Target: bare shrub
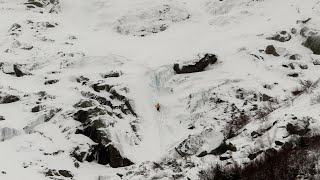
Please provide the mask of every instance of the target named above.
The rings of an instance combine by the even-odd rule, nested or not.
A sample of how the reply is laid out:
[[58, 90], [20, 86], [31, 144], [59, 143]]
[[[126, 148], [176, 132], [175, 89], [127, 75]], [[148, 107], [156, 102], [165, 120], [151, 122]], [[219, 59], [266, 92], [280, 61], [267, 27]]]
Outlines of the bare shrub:
[[273, 112], [280, 107], [280, 104], [278, 100], [274, 100], [276, 101], [266, 103], [256, 111], [255, 119], [256, 117], [256, 119], [261, 121], [264, 122], [268, 120], [268, 116]]
[[233, 115], [231, 120], [227, 125], [225, 129], [226, 133], [226, 135], [225, 135], [227, 139], [231, 138], [236, 136], [242, 128], [250, 122], [250, 118], [247, 114], [243, 113], [239, 113], [241, 114], [237, 116], [235, 115]]

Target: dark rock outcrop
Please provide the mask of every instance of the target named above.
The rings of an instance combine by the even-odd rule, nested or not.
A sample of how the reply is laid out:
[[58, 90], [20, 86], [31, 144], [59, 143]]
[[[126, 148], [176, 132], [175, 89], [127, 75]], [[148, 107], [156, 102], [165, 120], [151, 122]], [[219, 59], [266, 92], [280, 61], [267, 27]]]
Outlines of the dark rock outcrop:
[[41, 8], [45, 7], [44, 6], [42, 3], [35, 1], [30, 1], [27, 3], [24, 4], [27, 5], [31, 5]]
[[137, 117], [137, 115], [131, 105], [129, 100], [124, 96], [118, 93], [113, 87], [114, 86], [104, 84], [104, 85], [99, 84], [95, 84], [91, 87], [96, 91], [99, 92], [103, 90], [104, 90], [110, 93], [112, 95], [108, 96], [113, 100], [116, 99], [122, 102], [122, 104], [114, 106], [111, 102], [104, 97], [97, 95], [94, 94], [90, 92], [84, 92], [82, 93], [84, 96], [97, 101], [102, 105], [106, 105], [112, 108], [113, 109], [120, 109], [122, 113], [127, 114], [125, 115], [131, 114], [136, 117]]
[[320, 65], [320, 60], [315, 60], [314, 59], [313, 64], [316, 66]]
[[262, 135], [262, 134], [255, 131], [252, 131], [251, 133], [251, 137], [256, 138]]
[[308, 65], [304, 64], [300, 64], [299, 67], [304, 70], [307, 69], [308, 69]]
[[74, 119], [82, 123], [87, 123], [85, 122], [89, 121], [89, 115], [88, 111], [80, 110], [74, 114]]
[[201, 152], [198, 156], [197, 154], [197, 157], [203, 157], [207, 155], [209, 153], [206, 151]]
[[[114, 147], [114, 146], [110, 141], [107, 143], [99, 143], [95, 145], [92, 146], [88, 152], [81, 152], [78, 146], [71, 154], [76, 159], [81, 162], [85, 161], [92, 162], [94, 161], [102, 165], [109, 165], [114, 168], [129, 166], [133, 164], [130, 160], [122, 156], [118, 149]], [[101, 139], [100, 140], [96, 139], [96, 141], [100, 141]]]
[[294, 54], [290, 56], [289, 59], [290, 60], [299, 60], [303, 57], [302, 56], [298, 54]]
[[293, 77], [299, 77], [299, 73], [291, 73], [286, 76]]
[[225, 153], [225, 152], [229, 150], [234, 152], [238, 150], [237, 149], [232, 143], [227, 144], [224, 140], [223, 143], [221, 143], [219, 147], [210, 152], [209, 154], [217, 155], [221, 155]]
[[304, 20], [299, 20], [298, 19], [297, 24], [302, 23], [300, 24], [305, 24], [309, 22], [312, 18], [308, 18]]
[[85, 160], [90, 162], [95, 161], [100, 164], [105, 165], [109, 164], [110, 166], [114, 168], [128, 166], [134, 164], [130, 160], [122, 156], [118, 149], [113, 146], [111, 140], [110, 140], [106, 130], [105, 131], [106, 125], [100, 120], [96, 120], [88, 124], [90, 122], [89, 118], [92, 113], [93, 112], [80, 110], [75, 115], [80, 122], [85, 123], [83, 129], [78, 129], [76, 134], [82, 134], [90, 138], [94, 142], [98, 144], [92, 146], [89, 152], [80, 152], [78, 147], [71, 155], [81, 162]]
[[81, 76], [77, 78], [76, 79], [77, 82], [83, 84], [81, 85], [86, 85], [88, 83], [89, 79], [89, 78], [82, 76]]
[[14, 23], [10, 29], [9, 32], [12, 32], [17, 30], [21, 30], [21, 26], [22, 27], [20, 24], [16, 23]]
[[0, 104], [6, 104], [16, 102], [20, 100], [21, 99], [17, 96], [13, 95], [6, 95], [8, 94], [2, 95], [0, 93]]
[[302, 28], [300, 32], [300, 35], [303, 37], [317, 36], [319, 34], [318, 30], [312, 29], [310, 29], [310, 28], [306, 26]]
[[19, 68], [18, 65], [14, 64], [16, 65], [13, 65], [13, 67], [15, 74], [17, 77], [21, 77], [25, 75]]
[[38, 105], [34, 107], [31, 109], [31, 112], [35, 113], [38, 112], [43, 109], [43, 106], [42, 105]]
[[273, 40], [281, 42], [286, 42], [290, 40], [291, 40], [291, 35], [286, 31], [280, 31], [282, 32], [278, 32], [274, 35], [271, 37], [266, 38], [269, 40]]
[[90, 99], [83, 99], [81, 100], [73, 106], [76, 108], [85, 108], [92, 107], [96, 105], [95, 101]]
[[282, 146], [284, 143], [280, 141], [275, 141], [275, 144], [279, 146]]
[[60, 81], [56, 79], [52, 79], [54, 80], [49, 80], [44, 83], [45, 85], [54, 84]]
[[253, 153], [249, 154], [248, 157], [250, 160], [254, 160], [257, 156], [263, 153], [263, 152], [261, 149], [260, 151]]
[[268, 148], [270, 149], [265, 150], [264, 154], [266, 158], [267, 157], [273, 157], [277, 154], [277, 150], [273, 148]]
[[276, 48], [272, 45], [270, 45], [266, 47], [265, 53], [268, 54], [276, 56], [281, 56], [276, 52]]
[[53, 177], [56, 176], [64, 176], [62, 177], [72, 178], [74, 176], [70, 171], [66, 170], [61, 170], [49, 169], [45, 172], [45, 176]]
[[314, 35], [316, 36], [309, 36], [305, 42], [304, 41], [303, 45], [308, 48], [315, 54], [320, 55], [320, 36], [318, 35]]
[[27, 6], [27, 8], [33, 9], [34, 8], [41, 8], [41, 9], [45, 8], [49, 6], [51, 7], [49, 11], [49, 13], [58, 13], [62, 10], [61, 9], [60, 5], [59, 0], [28, 0], [28, 2], [27, 3], [23, 3]]
[[74, 149], [70, 154], [70, 156], [76, 159], [77, 161], [82, 162], [84, 161], [86, 156], [88, 153], [89, 152], [83, 151], [82, 152], [79, 146], [75, 147]]
[[105, 165], [109, 164], [110, 166], [114, 168], [121, 167], [129, 166], [133, 164], [129, 159], [122, 157], [119, 151], [111, 144], [105, 146], [101, 144], [99, 144], [94, 146], [93, 147], [93, 148], [90, 155], [88, 156], [87, 156], [86, 160], [90, 162], [95, 161], [100, 164]]
[[273, 98], [265, 94], [262, 94], [260, 98], [260, 101], [268, 101], [272, 99]]
[[112, 72], [104, 74], [101, 76], [104, 78], [118, 77], [123, 74], [121, 73], [123, 72]]
[[304, 117], [304, 118], [300, 120], [301, 119], [292, 119], [292, 121], [287, 124], [286, 127], [287, 130], [289, 134], [303, 135], [307, 133], [309, 130], [308, 128], [310, 124], [310, 118], [306, 117]]
[[21, 49], [26, 50], [31, 50], [35, 47], [31, 45], [26, 45], [22, 47], [21, 48]]
[[81, 110], [77, 111], [74, 115], [74, 119], [84, 124], [88, 123], [90, 121], [89, 118], [94, 117], [101, 115], [104, 115], [109, 114], [107, 111], [99, 107], [94, 107], [96, 108], [92, 108], [88, 110]]
[[104, 91], [108, 91], [109, 92], [113, 86], [106, 84], [100, 85], [102, 84], [97, 83], [95, 84], [93, 84], [92, 87], [96, 92]]
[[213, 64], [217, 62], [217, 58], [216, 55], [212, 54], [205, 54], [203, 58], [202, 58], [194, 64], [186, 65], [182, 65], [181, 69], [179, 64], [174, 64], [174, 68], [173, 66], [174, 71], [178, 74], [190, 73], [199, 72], [203, 71], [208, 65]]
[[108, 137], [107, 133], [101, 128], [105, 128], [106, 127], [104, 123], [102, 121], [98, 120], [94, 121], [89, 125], [82, 130], [80, 129], [77, 130], [76, 134], [82, 134], [90, 138], [93, 142], [98, 143], [100, 143], [107, 144], [111, 142]]
[[222, 155], [218, 158], [222, 161], [224, 161], [232, 158], [233, 157], [228, 154], [224, 154]]

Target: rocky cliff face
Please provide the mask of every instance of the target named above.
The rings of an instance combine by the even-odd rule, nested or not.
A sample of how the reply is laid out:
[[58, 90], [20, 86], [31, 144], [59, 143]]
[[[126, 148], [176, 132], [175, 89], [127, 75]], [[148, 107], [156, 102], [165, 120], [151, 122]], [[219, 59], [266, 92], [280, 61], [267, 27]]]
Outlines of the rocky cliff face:
[[[316, 0], [305, 1], [247, 0], [202, 0], [198, 1], [180, 0], [171, 1], [115, 0], [89, 1], [55, 0], [1, 0], [0, 5], [0, 157], [0, 178], [8, 180], [25, 179], [102, 180], [137, 179], [212, 179], [217, 178], [268, 179], [271, 175], [257, 176], [263, 170], [277, 173], [276, 179], [300, 178], [317, 179], [318, 144], [320, 95], [319, 82], [320, 69], [319, 4]], [[280, 170], [294, 172], [282, 177]], [[301, 159], [306, 159], [304, 166], [300, 168]], [[289, 167], [284, 162], [294, 164]], [[283, 156], [290, 153], [289, 158]]]

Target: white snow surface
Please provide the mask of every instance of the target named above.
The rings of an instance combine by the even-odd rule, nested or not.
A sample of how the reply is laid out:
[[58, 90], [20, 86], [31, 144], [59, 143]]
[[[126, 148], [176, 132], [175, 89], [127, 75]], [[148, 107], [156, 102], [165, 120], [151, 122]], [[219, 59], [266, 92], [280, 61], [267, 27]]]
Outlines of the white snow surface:
[[[319, 103], [314, 103], [320, 92], [317, 88], [312, 92], [293, 97], [290, 92], [301, 86], [300, 81], [308, 81], [316, 82], [320, 76], [319, 66], [312, 65], [313, 60], [320, 58], [302, 45], [304, 38], [298, 34], [292, 34], [292, 39], [288, 42], [279, 42], [265, 39], [269, 36], [281, 31], [291, 32], [292, 27], [299, 31], [303, 26], [296, 21], [311, 18], [310, 27], [320, 30], [319, 21], [320, 3], [316, 0], [193, 0], [60, 0], [61, 11], [57, 13], [48, 13], [50, 7], [26, 9], [26, 0], [0, 0], [0, 60], [3, 64], [0, 74], [0, 92], [20, 96], [20, 101], [7, 104], [0, 104], [0, 115], [6, 119], [0, 122], [0, 179], [9, 180], [48, 180], [53, 178], [44, 174], [49, 169], [67, 170], [73, 173], [74, 178], [58, 177], [63, 179], [86, 180], [102, 180], [121, 179], [117, 173], [124, 175], [122, 179], [170, 179], [170, 175], [177, 174], [172, 169], [154, 170], [152, 162], [161, 163], [173, 158], [181, 165], [189, 161], [197, 165], [194, 167], [182, 168], [183, 179], [198, 179], [197, 173], [200, 169], [219, 161], [219, 156], [210, 155], [199, 158], [194, 155], [185, 159], [180, 157], [175, 148], [191, 135], [198, 135], [208, 129], [214, 132], [201, 136], [203, 143], [197, 155], [204, 150], [208, 152], [219, 146], [222, 141], [225, 127], [229, 119], [230, 103], [241, 108], [244, 101], [236, 97], [237, 89], [242, 88], [249, 96], [266, 94], [279, 100], [281, 107], [272, 113], [266, 122], [251, 121], [237, 137], [227, 140], [237, 146], [238, 152], [228, 152], [238, 162], [247, 162], [246, 153], [249, 149], [257, 147], [259, 142], [263, 142], [264, 147], [276, 147], [267, 137], [286, 141], [287, 135], [284, 127], [290, 120], [285, 118], [286, 114], [293, 114], [300, 118], [307, 116], [313, 117], [310, 127], [312, 132], [316, 134], [319, 129]], [[129, 167], [113, 168], [93, 162], [83, 161], [78, 169], [74, 165], [75, 159], [69, 155], [76, 146], [86, 147], [95, 143], [87, 137], [74, 133], [80, 124], [71, 117], [77, 110], [72, 106], [84, 98], [80, 92], [95, 92], [88, 86], [96, 82], [113, 84], [129, 99], [137, 117], [126, 115], [122, 119], [114, 117], [103, 117], [105, 124], [115, 124], [112, 128], [108, 126], [108, 134], [121, 155], [131, 160], [135, 164]], [[201, 72], [188, 74], [176, 74], [173, 69], [173, 64], [197, 59], [199, 54], [210, 53], [217, 55], [218, 61]], [[252, 139], [250, 133], [264, 126], [269, 128], [274, 121], [279, 121], [268, 132], [257, 139]], [[45, 91], [47, 95], [42, 104], [46, 109], [33, 114], [30, 110], [38, 104], [40, 91]], [[290, 63], [288, 56], [294, 54], [302, 55], [301, 60], [292, 62], [296, 68], [292, 70], [281, 66]], [[275, 46], [280, 57], [265, 54], [262, 50], [271, 44]], [[101, 78], [101, 74], [119, 70], [124, 74], [117, 78]], [[12, 68], [13, 64], [19, 64], [21, 71], [28, 75], [16, 77]], [[81, 75], [90, 79], [89, 85], [84, 86], [76, 82]], [[12, 35], [10, 29], [14, 23], [21, 25], [21, 30]], [[214, 104], [215, 98], [220, 98], [229, 104]], [[54, 84], [45, 85], [46, 80], [60, 80]], [[299, 73], [299, 78], [286, 76], [293, 72]], [[130, 124], [137, 123], [137, 132], [133, 131]], [[307, 70], [300, 69], [298, 65], [309, 65]], [[52, 111], [53, 115], [49, 121], [44, 120]], [[56, 27], [46, 28], [46, 21]], [[160, 112], [155, 109], [156, 103], [160, 103]], [[249, 113], [249, 105], [241, 109]], [[256, 58], [251, 54], [260, 55], [263, 59]], [[263, 85], [270, 85], [271, 89], [265, 89]], [[59, 151], [58, 155], [45, 155]], [[158, 31], [163, 24], [167, 28]], [[121, 102], [111, 100], [114, 105]], [[99, 95], [108, 97], [102, 91]], [[158, 11], [165, 11], [164, 16]], [[288, 98], [295, 99], [288, 103]], [[259, 101], [259, 106], [264, 103]]]

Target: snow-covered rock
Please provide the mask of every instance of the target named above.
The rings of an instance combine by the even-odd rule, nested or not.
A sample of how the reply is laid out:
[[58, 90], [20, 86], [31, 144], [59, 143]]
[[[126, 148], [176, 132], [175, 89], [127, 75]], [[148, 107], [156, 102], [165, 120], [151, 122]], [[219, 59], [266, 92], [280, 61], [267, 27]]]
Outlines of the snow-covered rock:
[[0, 127], [1, 134], [0, 151], [0, 179], [11, 180], [20, 180], [27, 177], [33, 180], [66, 179], [84, 180], [155, 179], [200, 179], [199, 172], [215, 163], [225, 168], [234, 165], [244, 166], [265, 157], [273, 157], [279, 151], [307, 144], [317, 144], [313, 137], [319, 133], [319, 94], [320, 60], [318, 56], [319, 14], [319, 3], [315, 0], [304, 1], [276, 0], [201, 0], [197, 1], [185, 0], [98, 0], [75, 1], [69, 0], [1, 0], [0, 5]]
[[138, 9], [123, 16], [122, 18], [118, 19], [116, 24], [114, 28], [118, 33], [126, 35], [141, 36], [141, 37], [157, 33], [164, 31], [170, 27], [170, 26], [183, 21], [189, 19], [191, 15], [187, 11], [186, 9], [181, 6], [178, 6], [174, 4], [163, 4], [161, 5], [157, 5], [153, 7], [144, 8], [142, 9]]

